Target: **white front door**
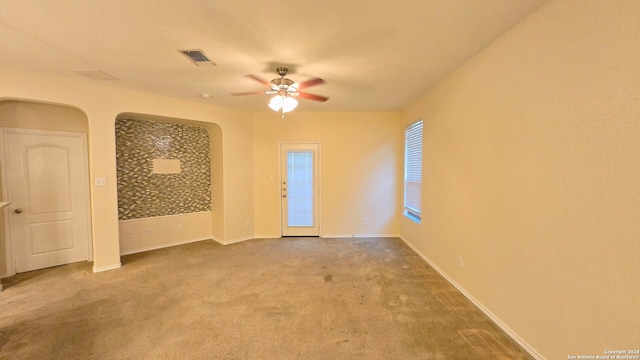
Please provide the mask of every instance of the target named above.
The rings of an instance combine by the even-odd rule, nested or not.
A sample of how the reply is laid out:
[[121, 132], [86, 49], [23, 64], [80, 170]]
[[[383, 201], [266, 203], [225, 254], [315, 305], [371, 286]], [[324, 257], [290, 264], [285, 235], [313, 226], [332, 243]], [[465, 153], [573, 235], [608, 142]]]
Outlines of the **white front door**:
[[90, 236], [88, 203], [88, 181], [86, 139], [85, 134], [11, 129], [3, 130], [5, 186], [5, 199], [11, 203], [8, 212], [12, 254], [15, 261], [15, 272], [22, 272], [90, 259]]
[[319, 236], [319, 203], [318, 199], [319, 189], [319, 146], [316, 142], [307, 144], [281, 144], [281, 180], [282, 218], [282, 236]]

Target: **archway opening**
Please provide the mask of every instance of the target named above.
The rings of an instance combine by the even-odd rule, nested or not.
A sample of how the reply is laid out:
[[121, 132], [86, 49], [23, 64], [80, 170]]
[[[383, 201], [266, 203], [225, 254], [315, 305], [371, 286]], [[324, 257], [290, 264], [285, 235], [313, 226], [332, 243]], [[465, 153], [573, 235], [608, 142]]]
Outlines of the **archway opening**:
[[224, 233], [222, 203], [222, 133], [219, 125], [200, 121], [133, 113], [121, 113], [115, 120], [117, 170], [120, 253], [123, 255], [219, 237]]

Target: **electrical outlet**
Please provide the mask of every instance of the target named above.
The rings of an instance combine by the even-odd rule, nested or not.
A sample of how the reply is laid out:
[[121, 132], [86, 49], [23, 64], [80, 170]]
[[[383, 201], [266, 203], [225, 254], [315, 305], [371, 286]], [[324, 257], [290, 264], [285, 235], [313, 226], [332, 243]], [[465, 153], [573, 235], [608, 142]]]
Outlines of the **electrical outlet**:
[[149, 228], [147, 228], [145, 232], [145, 233], [148, 237], [151, 233], [151, 229]]
[[369, 219], [368, 218], [364, 218], [363, 220], [363, 224], [366, 225], [370, 224], [369, 223]]
[[464, 265], [463, 259], [462, 257], [458, 257], [458, 267], [462, 269]]
[[97, 187], [103, 187], [107, 186], [107, 179], [104, 177], [98, 177], [94, 179], [94, 186]]
[[246, 220], [246, 227], [250, 227], [251, 223], [251, 220]]
[[177, 230], [180, 231], [184, 230], [183, 229], [183, 224], [178, 224], [177, 226]]

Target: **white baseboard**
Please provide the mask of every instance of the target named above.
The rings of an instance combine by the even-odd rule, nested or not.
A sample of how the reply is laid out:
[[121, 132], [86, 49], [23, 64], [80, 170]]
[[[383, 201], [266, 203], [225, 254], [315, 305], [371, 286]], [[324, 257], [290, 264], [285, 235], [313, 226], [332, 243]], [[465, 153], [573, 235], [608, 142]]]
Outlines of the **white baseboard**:
[[241, 242], [255, 239], [256, 238], [252, 236], [250, 237], [245, 237], [234, 239], [227, 241], [223, 241], [219, 239], [215, 238], [213, 238], [213, 240], [223, 245], [228, 245]]
[[276, 234], [272, 235], [255, 235], [254, 238], [257, 239], [278, 239], [282, 237], [282, 235], [280, 234]]
[[94, 266], [93, 269], [93, 273], [97, 273], [107, 271], [116, 269], [121, 268], [122, 264], [120, 263], [116, 263], [118, 264], [114, 264], [105, 266], [98, 267]]
[[251, 236], [247, 237], [245, 237], [234, 239], [227, 241], [225, 241], [224, 245], [228, 245], [232, 244], [246, 241], [255, 239], [255, 237]]
[[199, 238], [191, 239], [159, 245], [137, 249], [125, 251], [126, 252], [121, 252], [121, 256], [133, 254], [143, 252], [159, 249], [181, 245], [210, 239], [210, 237], [205, 237], [203, 238]]
[[400, 237], [400, 235], [396, 234], [323, 234], [319, 236], [322, 238], [381, 238], [396, 237]]
[[219, 239], [215, 237], [212, 237], [211, 239], [216, 242], [222, 245], [225, 245], [225, 243]]
[[496, 316], [470, 294], [461, 286], [457, 283], [441, 269], [420, 251], [402, 236], [397, 236], [401, 239], [417, 254], [428, 264], [433, 268], [477, 307], [510, 337], [532, 356], [538, 360], [544, 360], [544, 357], [538, 353], [535, 349], [528, 344], [513, 331]]

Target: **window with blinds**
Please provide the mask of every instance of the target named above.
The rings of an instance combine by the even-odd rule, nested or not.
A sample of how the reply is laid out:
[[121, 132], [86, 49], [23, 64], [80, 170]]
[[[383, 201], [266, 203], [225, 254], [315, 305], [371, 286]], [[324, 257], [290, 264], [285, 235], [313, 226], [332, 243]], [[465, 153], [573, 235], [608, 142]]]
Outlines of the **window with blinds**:
[[405, 132], [404, 174], [404, 215], [417, 222], [421, 221], [421, 194], [422, 172], [422, 154], [423, 132], [423, 121], [419, 120], [407, 126]]

